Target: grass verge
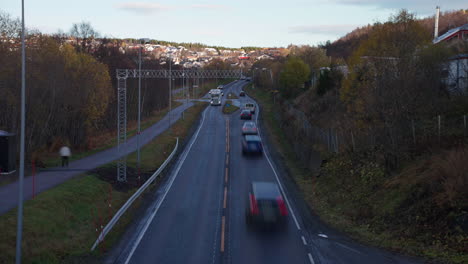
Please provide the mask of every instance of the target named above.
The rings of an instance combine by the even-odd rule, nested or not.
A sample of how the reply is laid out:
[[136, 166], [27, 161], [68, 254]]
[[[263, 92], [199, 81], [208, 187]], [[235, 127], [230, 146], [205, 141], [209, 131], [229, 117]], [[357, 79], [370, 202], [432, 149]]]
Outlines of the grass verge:
[[238, 107], [234, 105], [233, 105], [231, 100], [226, 100], [224, 106], [223, 104], [222, 112], [225, 114], [231, 114], [233, 113], [239, 109], [239, 107]]
[[272, 140], [309, 206], [327, 223], [337, 229], [345, 232], [353, 238], [366, 244], [449, 263], [468, 263], [467, 212], [467, 199], [462, 190], [467, 183], [466, 164], [467, 150], [452, 150], [440, 156], [433, 157], [428, 161], [420, 161], [407, 168], [399, 175], [388, 180], [381, 165], [364, 157], [357, 157], [355, 153], [350, 156], [340, 155], [330, 158], [321, 177], [315, 177], [295, 159], [296, 155], [280, 127], [281, 119], [277, 113], [271, 94], [258, 88], [254, 89], [250, 85], [245, 89], [263, 108], [262, 117]]
[[[29, 200], [24, 203], [23, 243], [23, 263], [102, 263], [101, 255], [116, 242], [122, 234], [129, 223], [141, 202], [138, 198], [136, 202], [126, 213], [98, 249], [92, 253], [89, 251], [97, 236], [96, 228], [107, 223], [114, 214], [135, 191], [142, 181], [138, 183], [135, 167], [137, 154], [133, 153], [128, 158], [128, 185], [121, 185], [115, 182], [116, 173], [115, 164], [111, 163], [93, 171], [76, 177], [58, 186], [36, 196], [33, 200]], [[141, 174], [144, 179], [149, 177], [167, 157], [173, 149], [176, 136], [181, 140], [189, 136], [190, 129], [205, 107], [207, 103], [198, 103], [186, 111], [185, 118], [177, 121], [173, 126], [173, 135], [168, 130], [141, 149]], [[15, 209], [5, 214], [0, 216], [0, 229], [2, 233], [0, 240], [0, 263], [14, 263], [15, 257], [15, 249], [17, 210]]]

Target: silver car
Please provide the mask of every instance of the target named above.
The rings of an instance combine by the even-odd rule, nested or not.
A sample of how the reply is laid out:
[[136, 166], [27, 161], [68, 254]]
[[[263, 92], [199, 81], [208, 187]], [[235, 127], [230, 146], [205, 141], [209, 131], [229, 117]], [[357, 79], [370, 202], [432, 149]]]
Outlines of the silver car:
[[249, 135], [254, 135], [258, 134], [258, 130], [256, 125], [255, 122], [252, 121], [248, 121], [244, 123], [242, 129], [242, 134], [244, 135], [251, 134]]

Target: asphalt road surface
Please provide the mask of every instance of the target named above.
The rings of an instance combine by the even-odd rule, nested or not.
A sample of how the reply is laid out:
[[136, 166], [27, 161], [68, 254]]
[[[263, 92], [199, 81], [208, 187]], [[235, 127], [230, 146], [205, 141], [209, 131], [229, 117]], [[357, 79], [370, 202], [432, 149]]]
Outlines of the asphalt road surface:
[[[304, 202], [293, 188], [290, 180], [286, 179], [271, 157], [267, 144], [264, 153], [261, 157], [243, 157], [241, 151], [241, 127], [243, 123], [239, 117], [239, 111], [229, 116], [222, 114], [221, 107], [209, 106], [204, 112], [198, 129], [177, 161], [171, 174], [157, 192], [156, 197], [142, 218], [135, 224], [134, 233], [125, 239], [123, 246], [107, 260], [107, 263], [235, 263], [267, 263], [272, 264], [281, 263], [419, 263], [418, 261], [381, 250], [361, 245], [341, 234], [329, 228], [308, 210]], [[289, 211], [287, 226], [284, 230], [265, 232], [248, 229], [245, 220], [249, 185], [253, 180], [271, 181], [279, 183]], [[238, 81], [225, 87], [225, 95], [230, 91], [238, 93], [247, 82]], [[240, 97], [241, 103], [253, 100], [248, 97]], [[260, 111], [258, 107], [253, 118], [256, 122]]]

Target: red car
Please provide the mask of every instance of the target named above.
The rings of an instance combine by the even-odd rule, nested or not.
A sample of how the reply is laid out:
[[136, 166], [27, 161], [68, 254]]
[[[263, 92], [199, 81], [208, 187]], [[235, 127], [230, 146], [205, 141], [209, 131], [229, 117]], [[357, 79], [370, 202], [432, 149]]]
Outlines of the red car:
[[240, 115], [241, 120], [242, 119], [247, 119], [251, 120], [252, 118], [252, 114], [250, 110], [246, 109], [243, 109]]
[[287, 223], [288, 211], [285, 201], [276, 183], [272, 182], [252, 182], [246, 213], [246, 219], [247, 225], [261, 227], [276, 227], [285, 228]]

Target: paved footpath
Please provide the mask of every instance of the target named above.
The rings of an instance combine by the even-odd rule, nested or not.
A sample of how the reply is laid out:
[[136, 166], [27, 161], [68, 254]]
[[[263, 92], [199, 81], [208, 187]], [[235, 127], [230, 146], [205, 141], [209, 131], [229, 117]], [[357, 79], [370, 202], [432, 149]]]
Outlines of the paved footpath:
[[[137, 139], [135, 136], [127, 139], [127, 143], [122, 147], [120, 155], [117, 150], [117, 147], [113, 147], [94, 154], [81, 159], [70, 162], [69, 166], [66, 170], [60, 167], [52, 168], [48, 171], [37, 173], [35, 177], [35, 191], [36, 195], [68, 180], [74, 176], [93, 169], [113, 161], [123, 156], [134, 152], [137, 148], [136, 144]], [[13, 183], [0, 187], [0, 215], [5, 213], [12, 209], [17, 207], [19, 186], [18, 181]], [[141, 132], [140, 137], [140, 142], [141, 146], [145, 145], [169, 128], [169, 113], [158, 122]], [[192, 106], [193, 102], [188, 102], [172, 110], [172, 121], [173, 123], [181, 117], [182, 112]], [[24, 200], [32, 198], [32, 177], [25, 177], [24, 182]]]

